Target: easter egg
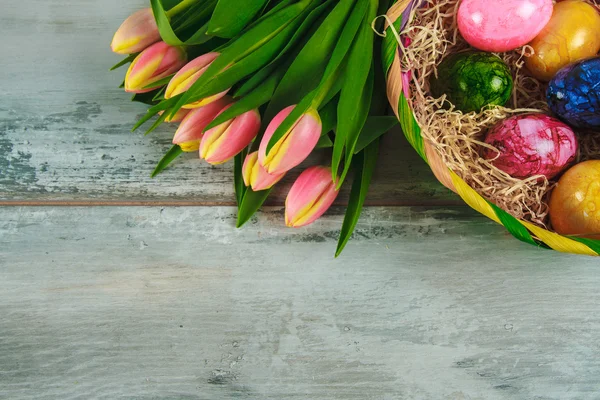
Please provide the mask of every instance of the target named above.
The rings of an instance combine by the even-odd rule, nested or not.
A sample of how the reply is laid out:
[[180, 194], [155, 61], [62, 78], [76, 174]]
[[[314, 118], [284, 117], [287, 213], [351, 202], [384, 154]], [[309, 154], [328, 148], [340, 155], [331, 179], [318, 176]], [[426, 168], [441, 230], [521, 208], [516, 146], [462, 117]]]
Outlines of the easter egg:
[[554, 78], [550, 81], [546, 97], [550, 109], [564, 121], [573, 127], [595, 129], [600, 128], [600, 58], [596, 57], [572, 64], [560, 70]]
[[593, 160], [578, 164], [567, 171], [560, 179], [550, 198], [550, 218], [554, 231], [564, 235], [579, 235], [594, 239], [600, 239], [600, 160]]
[[459, 110], [464, 112], [479, 111], [487, 105], [505, 105], [511, 95], [513, 87], [513, 81], [511, 73], [506, 64], [498, 57], [492, 54], [481, 52], [467, 52], [450, 55], [438, 66], [438, 76], [430, 81], [431, 94], [436, 98], [446, 94], [448, 100]]
[[572, 129], [561, 121], [543, 114], [526, 114], [512, 117], [502, 121], [492, 128], [485, 137], [485, 142], [499, 151], [486, 148], [483, 154], [484, 158], [491, 161], [494, 166], [515, 178], [524, 179], [541, 174], [550, 180], [565, 169], [570, 163], [574, 161], [578, 150], [578, 142]]
[[526, 65], [534, 77], [544, 81], [549, 81], [561, 69], [571, 63], [594, 56], [600, 51], [600, 15], [594, 7], [582, 0], [568, 0], [556, 4], [550, 21], [542, 31], [530, 44], [535, 51], [534, 55], [526, 59]]
[[480, 50], [492, 52], [504, 52], [516, 49], [528, 43], [536, 37], [550, 20], [552, 15], [553, 5], [552, 0], [462, 0], [458, 10], [457, 21], [459, 30], [464, 39], [472, 46]]

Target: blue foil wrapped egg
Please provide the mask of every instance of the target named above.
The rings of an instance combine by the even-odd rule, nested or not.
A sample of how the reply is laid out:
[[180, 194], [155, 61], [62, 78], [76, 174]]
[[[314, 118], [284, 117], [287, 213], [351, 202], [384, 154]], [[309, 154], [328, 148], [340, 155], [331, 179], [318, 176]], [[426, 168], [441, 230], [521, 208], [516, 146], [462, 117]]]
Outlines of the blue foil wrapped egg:
[[574, 127], [588, 129], [600, 129], [600, 56], [575, 63], [561, 69], [551, 81], [547, 91], [547, 101], [551, 110], [564, 121]]

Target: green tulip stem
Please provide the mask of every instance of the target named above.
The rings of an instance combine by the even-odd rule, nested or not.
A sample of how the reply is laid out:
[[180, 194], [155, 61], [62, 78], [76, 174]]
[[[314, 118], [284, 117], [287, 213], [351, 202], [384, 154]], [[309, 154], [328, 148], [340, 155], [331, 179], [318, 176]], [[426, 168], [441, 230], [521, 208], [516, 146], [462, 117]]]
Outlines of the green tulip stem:
[[191, 6], [199, 1], [200, 0], [184, 0], [172, 8], [168, 11], [166, 13], [169, 19], [170, 19], [176, 15], [184, 11]]

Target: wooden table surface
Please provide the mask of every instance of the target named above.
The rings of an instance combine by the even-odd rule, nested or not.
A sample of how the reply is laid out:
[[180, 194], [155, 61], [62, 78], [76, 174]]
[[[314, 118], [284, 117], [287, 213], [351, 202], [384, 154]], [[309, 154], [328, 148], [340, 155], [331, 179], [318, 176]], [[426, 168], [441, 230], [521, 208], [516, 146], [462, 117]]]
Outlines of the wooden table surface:
[[290, 181], [275, 193], [268, 206], [242, 230], [235, 230], [231, 165], [211, 167], [188, 155], [154, 181], [148, 176], [168, 146], [173, 130], [166, 127], [149, 138], [128, 130], [145, 109], [117, 89], [123, 72], [108, 74], [108, 68], [118, 60], [108, 49], [112, 33], [130, 12], [145, 5], [147, 1], [28, 0], [4, 3], [0, 17], [0, 47], [2, 51], [0, 91], [0, 399], [232, 399], [600, 399], [600, 277], [598, 260], [535, 249], [514, 240], [499, 226], [470, 210], [438, 183], [397, 131], [386, 136], [377, 177], [355, 237], [339, 260], [332, 257], [341, 224], [347, 191], [327, 216], [309, 228], [291, 231], [283, 227], [282, 201]]

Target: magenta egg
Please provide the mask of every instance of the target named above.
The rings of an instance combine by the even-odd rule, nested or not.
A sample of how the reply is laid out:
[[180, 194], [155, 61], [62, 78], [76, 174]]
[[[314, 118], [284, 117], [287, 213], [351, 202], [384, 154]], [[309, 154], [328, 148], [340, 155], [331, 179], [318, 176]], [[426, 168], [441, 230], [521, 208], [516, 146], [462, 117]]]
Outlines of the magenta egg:
[[554, 177], [560, 173], [575, 160], [578, 149], [578, 143], [574, 132], [569, 126], [554, 118], [543, 114], [530, 114], [511, 117], [499, 123], [488, 132], [485, 142], [499, 150], [485, 149], [483, 155], [485, 159], [490, 160], [494, 166], [516, 178], [523, 179], [538, 175], [542, 175], [550, 179]]
[[516, 49], [527, 44], [537, 36], [551, 19], [553, 11], [553, 0], [463, 0], [459, 8], [457, 18], [459, 30], [464, 39], [472, 46], [483, 51], [494, 52], [504, 52]]

